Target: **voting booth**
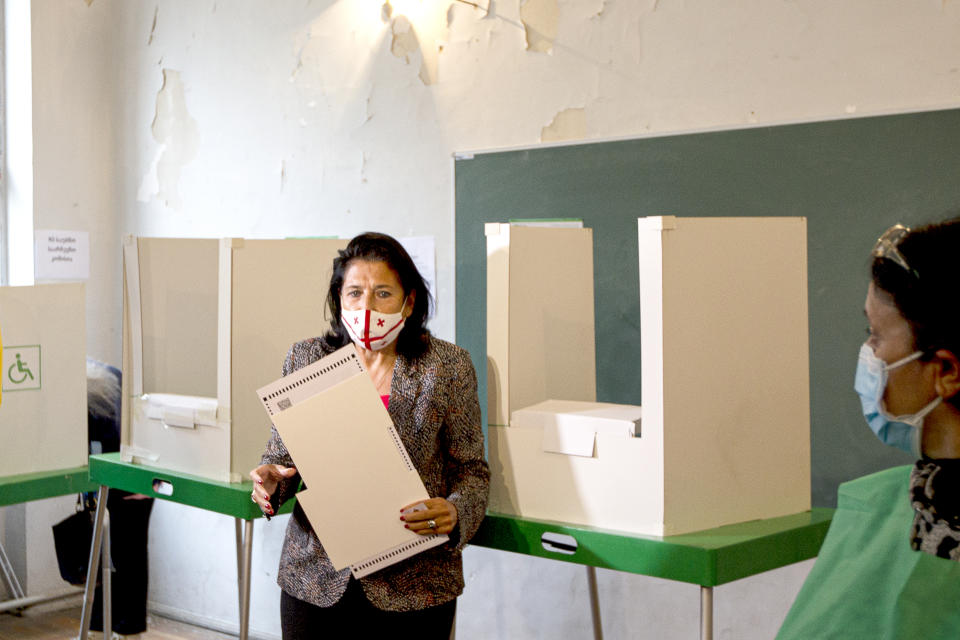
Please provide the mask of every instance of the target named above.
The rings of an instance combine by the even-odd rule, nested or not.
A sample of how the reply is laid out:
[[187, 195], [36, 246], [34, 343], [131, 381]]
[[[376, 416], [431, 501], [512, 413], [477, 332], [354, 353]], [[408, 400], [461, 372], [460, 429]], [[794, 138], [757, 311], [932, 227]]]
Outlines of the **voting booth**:
[[85, 289], [81, 282], [30, 286], [0, 287], [0, 333], [2, 360], [0, 392], [0, 459], [4, 476], [80, 467], [87, 463], [87, 435]]
[[[745, 521], [795, 513], [810, 509], [810, 453], [806, 225], [803, 218], [685, 218], [666, 216], [638, 219], [641, 361], [619, 363], [623, 367], [641, 366], [642, 415], [638, 431], [594, 429], [590, 434], [591, 456], [547, 449], [544, 433], [514, 409], [515, 424], [488, 425], [491, 474], [490, 510], [497, 512], [654, 535], [673, 535]], [[488, 280], [488, 296], [503, 295], [499, 279]], [[577, 409], [553, 407], [555, 424]], [[521, 348], [509, 350], [510, 363], [526, 356]], [[527, 294], [510, 281], [509, 299]], [[567, 293], [569, 298], [581, 300], [584, 290]], [[573, 400], [553, 395], [552, 400]]]
[[328, 327], [325, 306], [333, 259], [348, 241], [336, 239], [293, 239], [275, 240], [144, 238], [127, 237], [124, 243], [123, 391], [121, 454], [125, 459], [219, 480], [240, 481], [257, 465], [268, 438], [270, 425], [255, 390], [278, 377], [287, 351], [295, 341], [323, 334]]

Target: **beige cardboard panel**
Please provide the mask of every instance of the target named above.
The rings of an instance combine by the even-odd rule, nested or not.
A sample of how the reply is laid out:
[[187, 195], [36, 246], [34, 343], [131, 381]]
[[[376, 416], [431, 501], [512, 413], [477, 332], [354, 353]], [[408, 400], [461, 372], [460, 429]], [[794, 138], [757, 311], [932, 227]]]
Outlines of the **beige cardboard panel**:
[[529, 406], [550, 398], [591, 401], [596, 399], [592, 229], [550, 228], [487, 224], [487, 297], [488, 423], [505, 425], [513, 410]]
[[[666, 501], [665, 518], [669, 529], [692, 530], [751, 519], [796, 513], [810, 507], [809, 412], [805, 220], [796, 218], [676, 218], [676, 228], [662, 231], [662, 341], [663, 419]], [[645, 396], [644, 428], [651, 425]]]
[[293, 342], [323, 334], [329, 326], [325, 304], [334, 258], [350, 242], [345, 239], [285, 239], [281, 240], [244, 240], [232, 248], [231, 377], [231, 416], [233, 427], [231, 461], [232, 469], [242, 477], [258, 463], [270, 433], [270, 424], [255, 391], [278, 377], [286, 354]]
[[487, 418], [489, 424], [504, 425], [509, 423], [510, 413], [508, 389], [509, 385], [509, 335], [510, 319], [509, 290], [510, 262], [509, 258], [510, 238], [510, 224], [489, 223], [485, 225], [487, 245], [487, 291], [486, 312], [488, 409]]
[[3, 466], [3, 476], [83, 466], [87, 459], [87, 440], [85, 290], [83, 284], [71, 283], [18, 287], [0, 287], [0, 327], [4, 343], [2, 372], [3, 399], [0, 405], [0, 460]]
[[510, 328], [509, 332], [510, 410], [526, 407], [548, 399], [592, 401], [596, 399], [593, 276], [593, 237], [591, 229], [519, 227], [511, 228], [510, 271]]
[[212, 397], [216, 397], [217, 367], [217, 335], [218, 239], [139, 238], [140, 283], [143, 353], [143, 391]]
[[491, 468], [490, 511], [532, 518], [552, 520], [652, 535], [664, 534], [662, 469], [656, 444], [643, 439], [601, 433], [597, 434], [595, 459], [545, 452], [541, 448], [540, 429], [488, 426], [489, 462]]

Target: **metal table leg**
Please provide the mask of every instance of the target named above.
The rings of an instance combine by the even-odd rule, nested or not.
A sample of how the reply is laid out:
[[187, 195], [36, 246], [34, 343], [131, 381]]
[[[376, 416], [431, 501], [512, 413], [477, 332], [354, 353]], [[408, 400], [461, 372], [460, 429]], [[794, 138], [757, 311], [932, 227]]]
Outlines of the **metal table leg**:
[[26, 597], [25, 593], [1, 543], [0, 546], [0, 573], [2, 573], [3, 580], [12, 599], [22, 599]]
[[108, 491], [108, 486], [100, 486], [93, 530], [94, 534], [88, 561], [88, 572], [85, 587], [79, 634], [79, 640], [86, 640], [88, 636], [95, 590], [97, 573], [96, 568], [100, 556], [103, 537], [103, 524], [105, 517]]
[[700, 636], [701, 640], [713, 640], [713, 587], [701, 586], [701, 625]]
[[243, 541], [242, 520], [235, 517], [235, 549], [236, 553], [238, 609], [242, 618], [243, 606]]
[[595, 640], [602, 640], [603, 636], [601, 618], [597, 580], [595, 567], [588, 565], [587, 568], [588, 588], [589, 592], [594, 636]]
[[104, 514], [101, 552], [102, 600], [102, 608], [103, 632], [104, 638], [112, 638], [112, 562], [111, 551], [110, 518], [109, 509]]
[[[242, 563], [238, 565], [238, 581], [240, 600], [239, 617], [240, 631], [239, 640], [247, 640], [249, 629], [250, 592], [251, 578], [252, 539], [253, 529], [253, 520], [244, 520], [243, 548]], [[236, 518], [236, 529], [238, 536], [238, 562], [240, 559], [239, 532], [241, 519]]]

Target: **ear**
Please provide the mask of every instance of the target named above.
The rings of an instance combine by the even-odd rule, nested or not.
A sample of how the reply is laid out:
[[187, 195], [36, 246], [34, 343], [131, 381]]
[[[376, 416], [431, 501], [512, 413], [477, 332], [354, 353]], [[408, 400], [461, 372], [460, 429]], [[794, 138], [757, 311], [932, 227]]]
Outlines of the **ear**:
[[412, 288], [407, 297], [408, 305], [405, 305], [404, 310], [404, 320], [412, 315], [416, 299], [416, 290]]
[[934, 352], [939, 364], [936, 376], [935, 384], [937, 393], [946, 400], [951, 398], [960, 391], [960, 359], [951, 351], [945, 349], [941, 349]]

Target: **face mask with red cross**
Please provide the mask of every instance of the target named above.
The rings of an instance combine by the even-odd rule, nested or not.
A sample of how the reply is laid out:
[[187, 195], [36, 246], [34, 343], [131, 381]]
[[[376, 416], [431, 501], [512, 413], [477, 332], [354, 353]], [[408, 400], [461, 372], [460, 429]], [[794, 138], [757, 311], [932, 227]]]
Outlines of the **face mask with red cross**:
[[382, 349], [392, 343], [397, 337], [403, 328], [405, 321], [402, 307], [400, 312], [394, 313], [382, 313], [371, 309], [341, 310], [341, 319], [354, 343], [368, 350], [376, 351]]

